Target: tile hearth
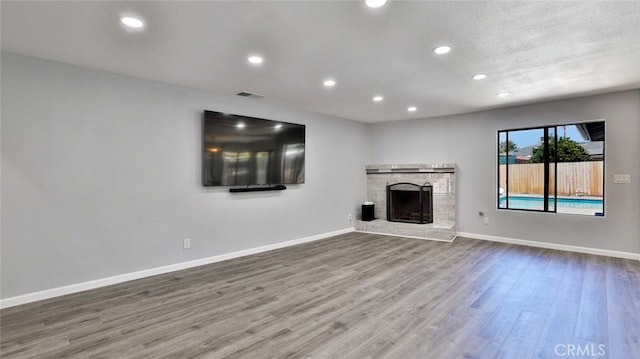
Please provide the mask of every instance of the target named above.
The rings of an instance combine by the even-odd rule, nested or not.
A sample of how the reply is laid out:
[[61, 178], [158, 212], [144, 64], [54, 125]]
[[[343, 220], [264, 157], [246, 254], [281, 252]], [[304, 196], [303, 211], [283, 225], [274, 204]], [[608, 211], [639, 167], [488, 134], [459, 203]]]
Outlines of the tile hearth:
[[[375, 203], [375, 220], [369, 221], [356, 220], [355, 227], [356, 231], [365, 232], [447, 241], [452, 241], [456, 235], [455, 181], [456, 164], [397, 164], [393, 165], [366, 165], [367, 177], [367, 200]], [[387, 221], [387, 185], [400, 182], [407, 182], [422, 185], [428, 182], [433, 186], [433, 223], [421, 224], [394, 222]]]

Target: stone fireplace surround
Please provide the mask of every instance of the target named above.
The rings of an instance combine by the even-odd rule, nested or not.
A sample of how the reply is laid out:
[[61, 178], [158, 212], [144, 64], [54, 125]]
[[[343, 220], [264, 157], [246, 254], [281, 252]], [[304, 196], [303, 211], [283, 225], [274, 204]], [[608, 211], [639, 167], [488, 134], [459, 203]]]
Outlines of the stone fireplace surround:
[[[449, 163], [444, 164], [402, 164], [370, 165], [366, 166], [367, 178], [367, 200], [375, 203], [375, 220], [369, 221], [356, 220], [355, 225], [356, 231], [444, 241], [452, 241], [456, 235], [455, 179], [456, 165]], [[421, 224], [394, 222], [387, 221], [386, 214], [386, 185], [400, 182], [407, 182], [422, 185], [428, 182], [433, 186], [433, 223]]]

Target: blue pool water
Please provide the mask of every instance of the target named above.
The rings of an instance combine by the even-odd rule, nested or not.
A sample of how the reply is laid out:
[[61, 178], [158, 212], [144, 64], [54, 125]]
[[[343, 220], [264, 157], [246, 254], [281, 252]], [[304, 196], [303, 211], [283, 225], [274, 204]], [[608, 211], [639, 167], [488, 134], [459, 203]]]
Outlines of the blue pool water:
[[[566, 198], [558, 198], [557, 201], [558, 208], [567, 208], [586, 209], [603, 210], [603, 200], [599, 199]], [[533, 197], [511, 196], [509, 198], [509, 208], [530, 209], [541, 209], [543, 206], [543, 197]], [[503, 207], [506, 203], [506, 198], [502, 197], [500, 200], [500, 207]], [[549, 206], [553, 207], [553, 199], [549, 199]]]

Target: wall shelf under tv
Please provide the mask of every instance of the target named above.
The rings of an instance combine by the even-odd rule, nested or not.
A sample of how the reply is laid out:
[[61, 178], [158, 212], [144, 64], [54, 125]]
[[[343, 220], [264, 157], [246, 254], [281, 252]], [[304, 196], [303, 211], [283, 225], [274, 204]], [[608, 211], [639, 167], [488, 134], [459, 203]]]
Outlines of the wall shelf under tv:
[[239, 187], [235, 187], [228, 189], [232, 193], [247, 192], [270, 191], [275, 191], [286, 190], [287, 186], [280, 184], [278, 185], [256, 186]]

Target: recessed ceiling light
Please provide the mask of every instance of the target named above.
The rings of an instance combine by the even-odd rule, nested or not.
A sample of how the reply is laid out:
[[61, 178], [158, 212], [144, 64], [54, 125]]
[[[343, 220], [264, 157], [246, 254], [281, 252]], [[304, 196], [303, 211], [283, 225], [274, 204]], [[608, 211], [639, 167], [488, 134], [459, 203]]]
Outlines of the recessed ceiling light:
[[452, 49], [448, 46], [439, 46], [432, 51], [437, 54], [445, 54], [450, 52], [451, 50]]
[[237, 124], [236, 123], [236, 128], [241, 129], [243, 129], [247, 126], [243, 123], [241, 122]]
[[144, 26], [144, 22], [140, 19], [135, 17], [129, 16], [125, 16], [120, 19], [121, 23], [130, 28], [137, 29], [143, 28]]
[[365, 0], [365, 3], [368, 7], [373, 8], [377, 8], [381, 7], [386, 4], [387, 0]]
[[282, 128], [282, 124], [277, 124], [273, 127], [276, 129], [277, 129], [277, 130]]
[[261, 56], [254, 55], [247, 57], [247, 61], [252, 64], [259, 65], [257, 64], [262, 64], [264, 60], [263, 59]]
[[432, 50], [434, 52], [439, 55], [443, 55], [449, 53], [450, 50], [451, 52], [451, 48], [448, 46], [439, 46]]
[[416, 110], [418, 109], [414, 106], [410, 106], [412, 107], [408, 107], [407, 110], [407, 111], [412, 112], [418, 111]]
[[373, 101], [375, 102], [379, 102], [383, 101], [384, 97], [383, 99], [383, 96], [379, 95], [377, 95], [373, 97]]
[[510, 96], [510, 93], [508, 92], [500, 92], [502, 93], [497, 93], [496, 96], [501, 97], [505, 97]]
[[485, 74], [477, 74], [473, 76], [473, 79], [476, 80], [482, 80], [486, 78], [488, 76]]
[[324, 81], [323, 84], [326, 87], [332, 87], [336, 85], [336, 81], [332, 79], [328, 79]]

